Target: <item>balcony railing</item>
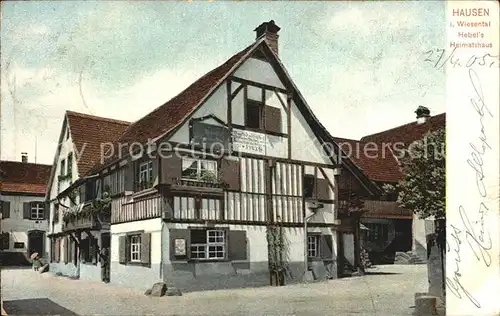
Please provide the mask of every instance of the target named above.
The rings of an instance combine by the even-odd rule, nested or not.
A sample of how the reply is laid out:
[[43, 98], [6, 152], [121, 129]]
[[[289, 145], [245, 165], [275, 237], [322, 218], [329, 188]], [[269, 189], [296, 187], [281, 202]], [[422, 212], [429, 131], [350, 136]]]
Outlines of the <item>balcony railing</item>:
[[[84, 206], [77, 206], [78, 209], [82, 208], [82, 211], [80, 211], [78, 216], [72, 216], [68, 219], [63, 219], [62, 231], [88, 230], [98, 230], [105, 229], [105, 230], [110, 228], [111, 217], [110, 213], [106, 212], [102, 212], [94, 214], [85, 213], [81, 214], [84, 209], [92, 207], [88, 204]], [[74, 208], [73, 211], [78, 210]]]
[[90, 215], [87, 217], [77, 218], [71, 221], [64, 223], [62, 231], [89, 230], [102, 230], [102, 229], [106, 230], [110, 228], [111, 216], [109, 215], [99, 214], [97, 215]]

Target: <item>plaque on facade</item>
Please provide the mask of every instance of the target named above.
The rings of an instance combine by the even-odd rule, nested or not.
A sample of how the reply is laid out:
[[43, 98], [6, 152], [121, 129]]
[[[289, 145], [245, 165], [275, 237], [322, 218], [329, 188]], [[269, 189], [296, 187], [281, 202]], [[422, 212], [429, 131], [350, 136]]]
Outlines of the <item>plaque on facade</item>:
[[232, 136], [233, 146], [233, 150], [238, 152], [242, 152], [254, 154], [259, 154], [264, 155], [266, 152], [266, 134], [249, 131], [233, 129]]
[[185, 239], [175, 239], [174, 243], [175, 245], [175, 256], [185, 256], [186, 254], [186, 243]]

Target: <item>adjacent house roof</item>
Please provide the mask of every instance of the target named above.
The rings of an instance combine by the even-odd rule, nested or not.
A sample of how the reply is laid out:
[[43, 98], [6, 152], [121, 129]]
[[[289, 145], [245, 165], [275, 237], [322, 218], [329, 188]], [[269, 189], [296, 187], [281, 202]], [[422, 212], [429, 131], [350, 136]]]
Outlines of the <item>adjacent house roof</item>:
[[48, 165], [8, 161], [0, 161], [0, 190], [2, 194], [17, 193], [39, 195], [44, 194], [50, 175], [51, 167], [53, 166]]
[[381, 182], [398, 182], [403, 176], [397, 159], [391, 150], [389, 145], [400, 142], [406, 146], [412, 143], [423, 138], [427, 132], [434, 131], [445, 128], [445, 113], [430, 117], [425, 123], [420, 124], [413, 122], [381, 132], [363, 137], [360, 141], [349, 139], [333, 137], [333, 141], [337, 143], [351, 159], [371, 180]]
[[428, 119], [425, 123], [419, 124], [416, 121], [414, 122], [403, 125], [384, 131], [370, 135], [365, 136], [360, 139], [364, 142], [385, 143], [392, 143], [401, 142], [408, 145], [415, 141], [423, 138], [427, 132], [435, 131], [445, 127], [446, 117], [446, 113], [442, 113], [428, 118]]
[[333, 139], [340, 147], [343, 151], [368, 178], [374, 181], [385, 182], [396, 182], [402, 178], [402, 173], [396, 158], [388, 147], [384, 147], [377, 145], [367, 145], [367, 143], [355, 140], [335, 137]]
[[130, 124], [130, 122], [122, 121], [80, 113], [67, 110], [66, 115], [75, 151], [79, 176], [83, 176], [87, 175], [91, 168], [101, 163], [101, 146], [105, 146], [104, 149], [112, 147], [104, 144], [112, 143], [114, 148], [118, 146], [115, 146], [118, 139]]

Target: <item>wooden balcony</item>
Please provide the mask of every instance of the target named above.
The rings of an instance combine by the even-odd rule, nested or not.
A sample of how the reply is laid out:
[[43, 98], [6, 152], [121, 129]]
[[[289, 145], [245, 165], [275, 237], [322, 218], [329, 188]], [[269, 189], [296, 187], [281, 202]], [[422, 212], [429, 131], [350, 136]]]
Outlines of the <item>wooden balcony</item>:
[[65, 232], [84, 230], [110, 230], [111, 215], [98, 214], [100, 215], [90, 215], [85, 217], [72, 220], [68, 222], [64, 222], [61, 229]]

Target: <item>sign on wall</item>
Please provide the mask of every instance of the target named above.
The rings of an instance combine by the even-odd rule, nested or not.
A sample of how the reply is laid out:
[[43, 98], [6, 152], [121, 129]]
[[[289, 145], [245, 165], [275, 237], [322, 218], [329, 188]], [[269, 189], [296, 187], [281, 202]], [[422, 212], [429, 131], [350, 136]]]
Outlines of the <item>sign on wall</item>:
[[250, 131], [241, 130], [233, 129], [232, 136], [233, 146], [233, 150], [238, 152], [242, 152], [254, 154], [259, 154], [264, 155], [266, 152], [266, 135], [262, 133], [258, 133]]
[[186, 243], [185, 239], [175, 239], [175, 256], [185, 256], [186, 254]]

